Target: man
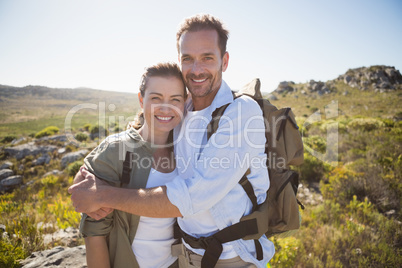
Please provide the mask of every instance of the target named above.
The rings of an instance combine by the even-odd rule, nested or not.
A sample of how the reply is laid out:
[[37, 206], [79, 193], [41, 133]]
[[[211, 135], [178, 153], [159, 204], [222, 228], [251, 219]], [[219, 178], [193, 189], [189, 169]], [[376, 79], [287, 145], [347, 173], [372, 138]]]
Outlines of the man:
[[[96, 218], [104, 217], [108, 207], [143, 216], [154, 217], [178, 217], [178, 221], [184, 240], [185, 248], [179, 258], [181, 265], [186, 262], [187, 267], [213, 266], [218, 267], [264, 267], [274, 254], [274, 245], [264, 236], [259, 239], [263, 254], [262, 260], [257, 259], [257, 246], [254, 240], [239, 239], [221, 244], [212, 239], [212, 235], [238, 222], [242, 216], [250, 214], [252, 210], [252, 203], [239, 182], [246, 172], [259, 204], [265, 200], [269, 182], [266, 165], [264, 122], [261, 110], [256, 102], [246, 96], [234, 100], [230, 87], [222, 80], [222, 73], [228, 68], [229, 56], [226, 47], [228, 32], [219, 20], [209, 15], [196, 15], [185, 20], [177, 33], [177, 45], [182, 73], [191, 95], [187, 104], [187, 113], [180, 128], [175, 129], [175, 142], [176, 164], [180, 175], [165, 186], [147, 189], [130, 189], [114, 188], [103, 184], [93, 176], [89, 176], [80, 182], [81, 178], [69, 189], [73, 203], [77, 212], [84, 212]], [[215, 109], [229, 103], [229, 105], [220, 121], [218, 131], [207, 139], [207, 126]], [[214, 242], [199, 243], [199, 240], [210, 241]]]

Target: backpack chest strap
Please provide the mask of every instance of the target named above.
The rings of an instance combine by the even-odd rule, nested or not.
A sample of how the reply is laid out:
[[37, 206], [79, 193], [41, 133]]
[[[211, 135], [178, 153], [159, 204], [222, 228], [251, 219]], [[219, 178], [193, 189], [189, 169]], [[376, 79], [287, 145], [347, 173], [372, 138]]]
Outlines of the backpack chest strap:
[[[215, 267], [223, 250], [222, 244], [240, 239], [248, 235], [254, 234], [258, 233], [258, 228], [256, 219], [250, 219], [252, 220], [242, 221], [227, 227], [219, 231], [213, 235], [208, 237], [204, 237], [196, 238], [186, 233], [176, 224], [174, 230], [174, 238], [183, 238], [183, 240], [193, 248], [200, 249], [204, 249], [205, 251], [204, 255], [201, 261], [201, 268], [206, 268]], [[253, 240], [255, 241], [257, 257], [258, 260], [262, 260], [263, 256], [262, 248], [258, 240]]]

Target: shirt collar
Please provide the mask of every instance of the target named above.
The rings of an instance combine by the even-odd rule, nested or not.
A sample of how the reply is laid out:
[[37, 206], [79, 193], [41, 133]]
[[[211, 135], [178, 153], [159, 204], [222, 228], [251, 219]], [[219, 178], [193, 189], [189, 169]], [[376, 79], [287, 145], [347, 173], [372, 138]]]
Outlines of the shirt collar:
[[222, 81], [222, 84], [210, 106], [212, 110], [213, 111], [218, 108], [228, 103], [230, 103], [233, 101], [233, 97], [232, 92], [230, 88], [223, 79]]

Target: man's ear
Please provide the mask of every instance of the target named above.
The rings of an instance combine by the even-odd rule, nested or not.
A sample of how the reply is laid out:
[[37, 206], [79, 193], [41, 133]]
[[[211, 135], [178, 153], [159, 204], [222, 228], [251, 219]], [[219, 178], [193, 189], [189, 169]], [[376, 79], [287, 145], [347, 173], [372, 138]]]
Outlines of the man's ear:
[[228, 54], [227, 50], [223, 56], [222, 61], [222, 72], [225, 72], [228, 66], [229, 60], [229, 52]]
[[141, 92], [139, 92], [138, 95], [138, 97], [141, 108], [143, 108], [143, 99], [141, 95]]

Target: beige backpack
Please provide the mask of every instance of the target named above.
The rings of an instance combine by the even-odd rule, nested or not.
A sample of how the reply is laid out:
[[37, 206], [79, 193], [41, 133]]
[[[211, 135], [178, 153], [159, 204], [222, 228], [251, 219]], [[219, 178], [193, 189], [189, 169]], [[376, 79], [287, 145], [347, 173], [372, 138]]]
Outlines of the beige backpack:
[[[267, 193], [267, 200], [259, 206], [251, 184], [247, 178], [247, 172], [239, 182], [245, 190], [253, 204], [253, 213], [243, 217], [239, 225], [231, 230], [236, 232], [235, 228], [243, 228], [242, 223], [248, 222], [247, 229], [253, 229], [245, 236], [241, 239], [255, 239], [258, 253], [258, 239], [264, 234], [268, 237], [275, 235], [287, 236], [299, 229], [301, 221], [299, 206], [304, 210], [304, 207], [296, 198], [297, 191], [299, 183], [298, 178], [298, 173], [288, 168], [291, 165], [297, 166], [302, 164], [304, 159], [303, 152], [303, 144], [301, 135], [298, 129], [294, 115], [290, 108], [286, 108], [278, 109], [267, 100], [262, 97], [260, 90], [260, 79], [255, 79], [238, 92], [234, 92], [234, 99], [246, 95], [254, 99], [262, 109], [265, 122], [267, 144], [266, 145], [267, 163], [270, 181], [270, 187]], [[227, 104], [215, 110], [212, 116], [212, 119], [208, 126], [208, 139], [217, 131], [220, 118], [229, 104]], [[250, 225], [251, 221], [257, 224]]]

